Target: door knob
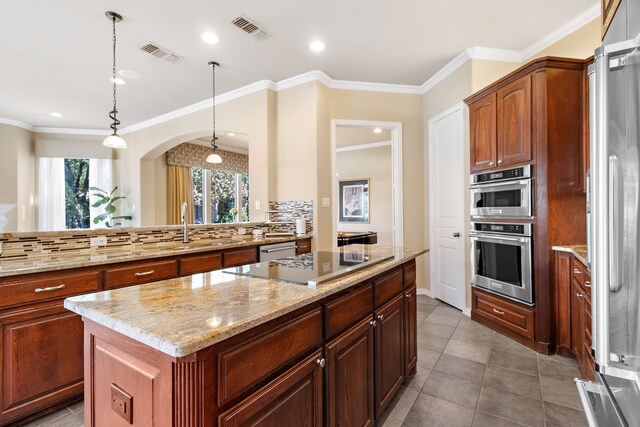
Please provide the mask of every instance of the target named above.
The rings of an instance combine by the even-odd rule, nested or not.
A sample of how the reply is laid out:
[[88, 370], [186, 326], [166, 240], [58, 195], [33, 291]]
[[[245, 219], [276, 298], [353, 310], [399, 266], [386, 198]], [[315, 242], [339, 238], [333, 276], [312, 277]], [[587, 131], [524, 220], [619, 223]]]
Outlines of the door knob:
[[454, 232], [453, 235], [454, 238], [459, 238], [461, 234], [458, 232]]

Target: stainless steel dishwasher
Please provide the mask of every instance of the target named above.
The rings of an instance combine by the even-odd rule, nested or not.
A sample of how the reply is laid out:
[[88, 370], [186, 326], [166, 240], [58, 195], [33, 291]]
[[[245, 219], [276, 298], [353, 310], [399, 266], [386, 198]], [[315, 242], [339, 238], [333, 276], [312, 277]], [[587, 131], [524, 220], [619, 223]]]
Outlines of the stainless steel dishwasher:
[[260, 246], [260, 262], [283, 258], [294, 256], [296, 255], [296, 248], [297, 246], [295, 241], [289, 242], [267, 245]]

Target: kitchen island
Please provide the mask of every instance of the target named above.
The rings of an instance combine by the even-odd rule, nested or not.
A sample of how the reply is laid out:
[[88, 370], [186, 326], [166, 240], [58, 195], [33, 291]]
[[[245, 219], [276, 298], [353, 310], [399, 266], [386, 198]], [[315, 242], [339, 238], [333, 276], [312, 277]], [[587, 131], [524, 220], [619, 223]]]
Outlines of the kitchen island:
[[65, 307], [81, 315], [85, 323], [85, 425], [235, 426], [246, 425], [321, 425], [372, 424], [382, 413], [409, 374], [415, 371], [417, 357], [416, 336], [416, 273], [415, 258], [427, 251], [402, 248], [368, 247], [372, 254], [393, 255], [390, 259], [312, 287], [275, 280], [239, 276], [217, 271], [70, 298], [65, 301]]

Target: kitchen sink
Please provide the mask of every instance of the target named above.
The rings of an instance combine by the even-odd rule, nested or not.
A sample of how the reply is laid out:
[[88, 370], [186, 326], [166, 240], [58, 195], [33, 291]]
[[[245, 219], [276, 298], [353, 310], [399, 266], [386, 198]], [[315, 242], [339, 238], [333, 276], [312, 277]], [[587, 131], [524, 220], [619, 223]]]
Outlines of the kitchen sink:
[[185, 250], [197, 248], [208, 247], [213, 247], [225, 245], [230, 244], [237, 243], [238, 241], [230, 239], [222, 239], [224, 240], [204, 241], [197, 241], [188, 243], [181, 246], [176, 247], [176, 249], [181, 250]]

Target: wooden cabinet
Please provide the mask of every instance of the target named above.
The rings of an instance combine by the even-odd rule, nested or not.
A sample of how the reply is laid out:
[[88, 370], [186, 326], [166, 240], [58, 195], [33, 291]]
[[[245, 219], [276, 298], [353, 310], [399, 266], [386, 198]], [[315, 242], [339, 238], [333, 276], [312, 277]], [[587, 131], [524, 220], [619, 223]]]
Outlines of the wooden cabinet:
[[247, 264], [250, 264], [258, 262], [258, 251], [257, 247], [246, 247], [242, 248], [225, 250], [223, 253], [223, 268]]
[[0, 425], [15, 420], [81, 394], [83, 387], [83, 324], [80, 316], [67, 311], [60, 300], [7, 311], [0, 315], [0, 325], [2, 334], [0, 344], [0, 354], [2, 362], [1, 383], [0, 391], [2, 406], [0, 417]]
[[603, 40], [616, 12], [621, 0], [601, 0], [601, 36]]
[[375, 401], [376, 409], [376, 417], [380, 416], [403, 383], [405, 366], [404, 353], [404, 336], [403, 295], [399, 294], [386, 304], [375, 312], [376, 324], [375, 357], [376, 397]]
[[373, 317], [369, 316], [330, 342], [325, 346], [326, 364], [326, 389], [327, 426], [331, 427], [348, 426], [372, 426], [374, 422], [374, 338]]
[[564, 355], [570, 354], [576, 357], [583, 377], [592, 380], [595, 374], [594, 361], [591, 351], [592, 338], [591, 321], [590, 275], [588, 269], [573, 254], [557, 251], [555, 255], [555, 276], [554, 280], [556, 339], [557, 352]]
[[177, 277], [178, 273], [177, 264], [176, 260], [169, 260], [167, 261], [141, 263], [132, 263], [123, 267], [110, 268], [105, 271], [105, 283], [107, 288], [111, 289], [135, 285]]
[[417, 289], [415, 284], [404, 291], [404, 330], [405, 334], [404, 341], [405, 367], [405, 377], [416, 371], [417, 357]]
[[471, 151], [471, 168], [472, 172], [488, 169], [496, 167], [497, 159], [496, 134], [496, 93], [492, 93], [469, 105], [470, 125]]
[[179, 258], [179, 275], [182, 276], [211, 271], [223, 268], [222, 267], [222, 254], [219, 252], [215, 252], [202, 255], [202, 254], [195, 255]]
[[497, 157], [496, 166], [501, 167], [530, 161], [532, 157], [531, 153], [532, 119], [532, 105], [531, 101], [532, 81], [531, 75], [527, 75], [505, 86], [497, 91]]
[[301, 239], [297, 240], [296, 245], [296, 255], [304, 254], [306, 253], [310, 253], [311, 251], [311, 239], [309, 238], [307, 239]]
[[534, 313], [533, 308], [517, 303], [508, 300], [486, 292], [473, 288], [472, 291], [472, 319], [476, 320], [481, 319], [486, 319], [499, 326], [509, 335], [518, 335], [531, 340], [534, 334]]
[[372, 313], [373, 307], [373, 289], [371, 284], [367, 283], [366, 285], [325, 304], [325, 337], [330, 338], [353, 324], [358, 320]]
[[323, 400], [322, 353], [318, 351], [281, 375], [264, 387], [232, 408], [218, 416], [218, 427], [239, 427], [248, 425], [266, 427], [297, 427], [301, 426], [318, 427], [323, 426]]

